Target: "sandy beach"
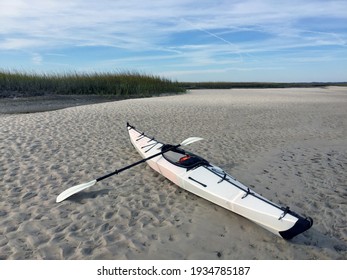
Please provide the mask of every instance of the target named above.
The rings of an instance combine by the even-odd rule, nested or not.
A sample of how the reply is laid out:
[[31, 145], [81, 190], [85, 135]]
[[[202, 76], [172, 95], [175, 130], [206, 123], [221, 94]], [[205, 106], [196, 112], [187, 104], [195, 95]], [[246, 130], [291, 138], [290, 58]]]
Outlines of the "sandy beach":
[[[92, 104], [50, 111], [44, 109], [27, 111], [24, 103], [14, 111], [1, 100], [0, 127], [0, 259], [63, 259], [67, 260], [84, 259], [233, 259], [328, 260], [347, 259], [347, 88], [339, 87], [322, 88], [199, 90], [193, 90], [186, 94]], [[71, 186], [89, 181], [141, 159], [130, 142], [126, 128], [126, 121], [163, 142], [176, 144], [191, 136], [202, 137], [206, 140], [190, 145], [188, 149], [220, 167], [273, 202], [289, 207], [295, 212], [312, 217], [315, 223], [311, 229], [288, 242], [269, 232], [250, 221], [179, 188], [144, 164], [107, 179], [59, 204], [55, 202], [57, 195]], [[59, 108], [59, 99], [51, 103]]]

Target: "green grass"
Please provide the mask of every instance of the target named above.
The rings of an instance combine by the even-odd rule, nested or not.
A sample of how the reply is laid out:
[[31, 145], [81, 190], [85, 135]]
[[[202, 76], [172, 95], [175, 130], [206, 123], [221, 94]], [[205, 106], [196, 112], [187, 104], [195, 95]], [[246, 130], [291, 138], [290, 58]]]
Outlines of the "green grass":
[[77, 95], [81, 94], [106, 95], [117, 96], [121, 98], [153, 96], [164, 93], [176, 93], [185, 91], [178, 82], [174, 82], [168, 79], [157, 76], [141, 74], [136, 72], [110, 73], [93, 73], [89, 74], [85, 73], [46, 74], [27, 73], [16, 71], [0, 71], [0, 97], [21, 96], [34, 96], [54, 94], [71, 95]]
[[19, 96], [24, 97], [59, 94], [60, 95], [97, 95], [114, 96], [120, 99], [153, 96], [165, 93], [175, 93], [184, 92], [188, 89], [219, 89], [242, 88], [279, 88], [302, 87], [321, 87], [333, 85], [347, 86], [347, 83], [281, 83], [235, 82], [175, 82], [158, 76], [142, 74], [135, 72], [111, 73], [79, 73], [75, 72], [60, 74], [40, 74], [33, 72], [7, 71], [0, 70], [0, 97], [12, 97]]

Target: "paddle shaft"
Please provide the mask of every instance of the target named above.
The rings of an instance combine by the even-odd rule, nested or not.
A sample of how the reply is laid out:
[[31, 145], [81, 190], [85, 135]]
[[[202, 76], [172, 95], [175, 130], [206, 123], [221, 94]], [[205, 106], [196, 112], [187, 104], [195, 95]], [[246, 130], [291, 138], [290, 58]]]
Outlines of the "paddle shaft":
[[145, 158], [137, 162], [131, 164], [120, 169], [116, 170], [115, 171], [100, 177], [95, 180], [98, 182], [109, 177], [120, 173], [124, 171], [149, 160], [160, 155], [165, 153], [169, 151], [177, 148], [181, 146], [181, 144], [179, 144], [174, 146], [173, 146], [164, 151], [162, 151], [147, 158]]

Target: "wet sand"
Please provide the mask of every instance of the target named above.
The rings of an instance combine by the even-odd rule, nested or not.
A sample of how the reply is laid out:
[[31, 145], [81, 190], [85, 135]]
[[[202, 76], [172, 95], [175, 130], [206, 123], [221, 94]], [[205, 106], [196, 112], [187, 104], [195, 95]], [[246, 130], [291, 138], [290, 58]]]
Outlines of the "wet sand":
[[72, 107], [84, 105], [94, 104], [121, 100], [121, 98], [114, 96], [92, 95], [62, 95], [46, 94], [48, 95], [34, 96], [29, 97], [27, 96], [20, 96], [20, 95], [12, 97], [1, 98], [0, 94], [0, 114], [21, 114], [51, 111]]

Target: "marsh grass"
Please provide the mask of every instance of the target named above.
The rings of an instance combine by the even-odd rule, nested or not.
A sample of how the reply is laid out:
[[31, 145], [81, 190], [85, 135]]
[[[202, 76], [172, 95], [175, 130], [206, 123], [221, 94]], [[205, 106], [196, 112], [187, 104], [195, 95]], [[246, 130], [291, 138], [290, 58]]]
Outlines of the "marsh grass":
[[49, 74], [39, 74], [34, 72], [14, 71], [5, 71], [0, 69], [0, 97], [26, 97], [46, 95], [91, 95], [112, 96], [120, 99], [153, 96], [165, 93], [177, 93], [184, 92], [188, 89], [220, 89], [243, 88], [279, 88], [302, 87], [321, 87], [333, 85], [346, 86], [346, 83], [281, 83], [247, 82], [175, 82], [158, 76], [142, 74], [137, 72], [126, 72], [112, 73], [108, 72], [102, 73], [79, 73], [77, 72]]
[[135, 72], [109, 73], [84, 73], [44, 74], [14, 71], [0, 71], [0, 97], [27, 96], [34, 96], [54, 94], [69, 95], [104, 95], [117, 96], [121, 98], [151, 96], [166, 93], [176, 93], [185, 91], [178, 82], [152, 75], [148, 75]]
[[294, 83], [286, 83], [264, 82], [181, 82], [181, 86], [186, 89], [220, 89], [245, 88], [249, 89], [254, 88], [292, 88], [296, 87], [300, 88], [315, 87], [338, 86], [347, 86], [347, 82], [336, 83], [322, 82]]

